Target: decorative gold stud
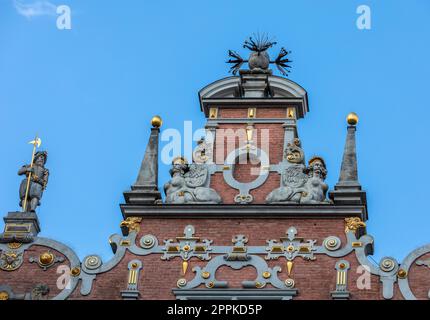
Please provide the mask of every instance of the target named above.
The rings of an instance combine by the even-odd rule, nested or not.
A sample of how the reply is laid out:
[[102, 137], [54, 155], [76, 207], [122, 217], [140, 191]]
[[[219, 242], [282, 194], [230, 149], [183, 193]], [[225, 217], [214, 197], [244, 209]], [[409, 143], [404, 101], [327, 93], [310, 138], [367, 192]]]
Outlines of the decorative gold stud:
[[201, 278], [208, 279], [210, 277], [210, 273], [206, 271], [204, 272], [202, 272], [201, 276], [203, 277]]
[[79, 267], [73, 267], [75, 268], [71, 269], [71, 275], [75, 277], [79, 276], [81, 271]]
[[271, 273], [267, 271], [265, 273], [264, 271], [262, 275], [263, 277], [263, 278], [267, 279], [271, 277]]
[[398, 272], [398, 277], [402, 279], [405, 279], [407, 276], [407, 271], [403, 269], [400, 269]]
[[43, 252], [39, 257], [39, 261], [40, 265], [45, 266], [51, 265], [53, 263], [54, 259], [55, 258], [53, 254], [49, 252]]

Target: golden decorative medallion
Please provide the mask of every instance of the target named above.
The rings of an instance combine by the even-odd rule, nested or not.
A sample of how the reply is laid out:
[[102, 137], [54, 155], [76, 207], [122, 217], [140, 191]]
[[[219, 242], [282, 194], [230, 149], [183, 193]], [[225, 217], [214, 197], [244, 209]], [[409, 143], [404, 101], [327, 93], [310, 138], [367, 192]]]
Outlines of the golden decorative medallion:
[[271, 273], [267, 271], [265, 273], [264, 271], [262, 275], [263, 277], [263, 278], [267, 279], [271, 277]]
[[53, 263], [55, 258], [53, 254], [49, 252], [43, 252], [39, 257], [39, 261], [40, 265], [44, 266], [48, 266], [52, 264]]
[[10, 251], [6, 252], [2, 252], [0, 256], [0, 269], [4, 270], [5, 271], [13, 271], [18, 269], [22, 264], [23, 263], [22, 254], [15, 251]]
[[203, 277], [201, 278], [208, 279], [210, 277], [210, 273], [206, 271], [204, 272], [202, 272], [201, 276]]

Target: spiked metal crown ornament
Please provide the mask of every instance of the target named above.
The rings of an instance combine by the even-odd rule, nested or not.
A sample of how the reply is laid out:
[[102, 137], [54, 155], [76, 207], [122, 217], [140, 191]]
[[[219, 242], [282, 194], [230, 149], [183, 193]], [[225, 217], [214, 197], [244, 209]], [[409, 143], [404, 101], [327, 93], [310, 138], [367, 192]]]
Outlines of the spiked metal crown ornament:
[[285, 57], [292, 52], [282, 47], [279, 54], [275, 60], [270, 60], [267, 50], [278, 43], [271, 40], [270, 41], [267, 35], [257, 35], [251, 37], [243, 43], [243, 48], [248, 48], [251, 52], [248, 60], [244, 60], [237, 52], [230, 50], [228, 53], [231, 58], [226, 63], [232, 64], [230, 71], [233, 75], [237, 74], [243, 64], [247, 62], [250, 70], [254, 72], [270, 73], [269, 65], [274, 63], [282, 75], [287, 76], [290, 71], [291, 66], [287, 64], [293, 62]]

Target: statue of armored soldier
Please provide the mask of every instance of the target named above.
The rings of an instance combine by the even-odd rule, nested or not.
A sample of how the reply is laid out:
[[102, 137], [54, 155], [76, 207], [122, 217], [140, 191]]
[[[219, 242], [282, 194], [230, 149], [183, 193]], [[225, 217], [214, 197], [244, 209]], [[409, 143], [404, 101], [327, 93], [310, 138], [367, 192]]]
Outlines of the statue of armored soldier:
[[40, 201], [46, 188], [48, 181], [49, 174], [49, 170], [45, 168], [46, 161], [48, 155], [46, 151], [39, 151], [35, 153], [33, 163], [29, 165], [25, 165], [18, 170], [18, 175], [25, 175], [26, 177], [21, 183], [19, 191], [20, 201], [20, 205], [25, 212], [35, 212], [36, 208], [40, 205]]

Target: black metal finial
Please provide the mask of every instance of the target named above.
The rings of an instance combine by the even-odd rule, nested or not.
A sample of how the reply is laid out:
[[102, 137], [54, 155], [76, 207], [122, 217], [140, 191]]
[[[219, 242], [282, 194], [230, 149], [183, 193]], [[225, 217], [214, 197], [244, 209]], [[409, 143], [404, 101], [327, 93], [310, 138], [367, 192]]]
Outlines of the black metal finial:
[[229, 71], [235, 76], [244, 63], [248, 62], [250, 70], [256, 71], [260, 70], [264, 72], [268, 70], [269, 64], [275, 64], [282, 75], [287, 76], [290, 71], [291, 66], [287, 64], [293, 62], [285, 57], [292, 52], [282, 47], [280, 52], [275, 60], [270, 60], [267, 50], [277, 44], [277, 42], [270, 40], [266, 33], [262, 35], [259, 34], [244, 41], [243, 47], [251, 51], [250, 56], [248, 60], [243, 59], [237, 52], [230, 50], [228, 52], [229, 57], [232, 57], [226, 62], [232, 65]]

